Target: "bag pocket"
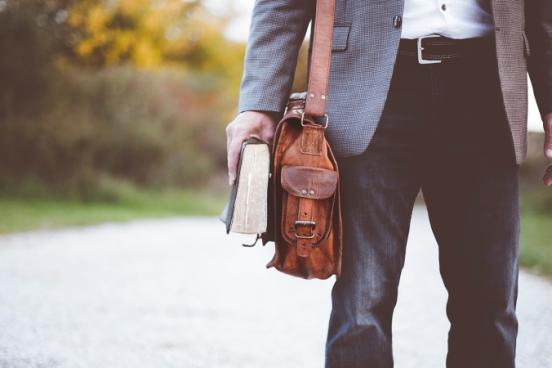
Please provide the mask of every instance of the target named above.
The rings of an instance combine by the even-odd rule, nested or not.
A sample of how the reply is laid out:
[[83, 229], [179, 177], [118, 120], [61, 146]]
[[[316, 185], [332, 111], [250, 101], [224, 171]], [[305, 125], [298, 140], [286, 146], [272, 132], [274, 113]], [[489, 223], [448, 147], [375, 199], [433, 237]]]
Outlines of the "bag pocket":
[[281, 229], [282, 237], [289, 243], [295, 244], [298, 238], [311, 239], [313, 246], [326, 239], [332, 227], [332, 216], [338, 180], [338, 171], [313, 167], [284, 165], [281, 170], [280, 182], [282, 187], [282, 204]]

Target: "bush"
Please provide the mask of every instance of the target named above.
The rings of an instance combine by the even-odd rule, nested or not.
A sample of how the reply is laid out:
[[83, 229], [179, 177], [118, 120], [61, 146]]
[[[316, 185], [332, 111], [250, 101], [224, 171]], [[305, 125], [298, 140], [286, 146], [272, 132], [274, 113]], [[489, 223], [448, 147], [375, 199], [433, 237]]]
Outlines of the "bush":
[[205, 75], [189, 75], [176, 71], [141, 71], [128, 67], [117, 67], [98, 71], [79, 71], [70, 69], [58, 74], [49, 85], [49, 91], [44, 96], [43, 108], [36, 114], [12, 114], [0, 123], [0, 168], [3, 182], [16, 182], [27, 177], [33, 177], [55, 188], [61, 188], [88, 196], [98, 184], [98, 178], [105, 175], [125, 179], [144, 186], [180, 186], [201, 185], [216, 171], [221, 171], [225, 165], [225, 119], [234, 103], [219, 91], [218, 82]]

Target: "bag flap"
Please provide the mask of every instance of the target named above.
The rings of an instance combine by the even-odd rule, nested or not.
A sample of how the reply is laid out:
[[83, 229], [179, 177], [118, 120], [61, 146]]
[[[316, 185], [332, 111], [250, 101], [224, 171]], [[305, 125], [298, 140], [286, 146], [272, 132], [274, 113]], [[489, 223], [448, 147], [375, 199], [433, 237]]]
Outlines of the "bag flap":
[[281, 176], [281, 185], [287, 192], [295, 196], [314, 199], [322, 199], [331, 197], [334, 193], [337, 187], [338, 179], [338, 173], [332, 170], [302, 166], [292, 166], [286, 165], [282, 167]]

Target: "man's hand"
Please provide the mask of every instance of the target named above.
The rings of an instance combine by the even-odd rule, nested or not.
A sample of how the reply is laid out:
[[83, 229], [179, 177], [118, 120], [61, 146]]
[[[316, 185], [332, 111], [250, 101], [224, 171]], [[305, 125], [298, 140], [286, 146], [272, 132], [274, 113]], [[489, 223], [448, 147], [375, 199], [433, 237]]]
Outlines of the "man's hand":
[[[552, 113], [548, 113], [548, 114], [544, 116], [544, 124], [545, 134], [544, 151], [545, 157], [552, 160]], [[547, 186], [552, 186], [552, 164], [546, 170], [543, 179], [544, 184]]]
[[269, 114], [258, 111], [245, 111], [237, 115], [233, 121], [228, 124], [226, 128], [227, 140], [227, 157], [229, 185], [232, 185], [236, 176], [237, 166], [242, 142], [252, 136], [259, 138], [269, 144], [271, 144], [274, 135], [276, 123]]

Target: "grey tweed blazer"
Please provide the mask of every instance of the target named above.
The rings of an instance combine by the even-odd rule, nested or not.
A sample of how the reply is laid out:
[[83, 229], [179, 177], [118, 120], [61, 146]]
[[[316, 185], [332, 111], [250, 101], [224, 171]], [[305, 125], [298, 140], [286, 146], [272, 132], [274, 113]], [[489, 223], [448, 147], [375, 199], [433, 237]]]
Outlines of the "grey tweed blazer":
[[[330, 122], [326, 134], [336, 156], [343, 157], [362, 153], [370, 142], [381, 116], [389, 87], [401, 33], [400, 23], [396, 17], [402, 15], [405, 0], [336, 0], [336, 6], [327, 109]], [[494, 20], [499, 74], [506, 113], [510, 127], [517, 163], [521, 163], [525, 157], [527, 148], [527, 71], [530, 76], [541, 115], [552, 112], [552, 0], [489, 0]], [[298, 52], [314, 12], [315, 0], [256, 0], [254, 8], [244, 62], [244, 70], [241, 82], [238, 111], [255, 110], [272, 111], [277, 119], [282, 116], [293, 81]], [[352, 106], [347, 114], [338, 113]]]

